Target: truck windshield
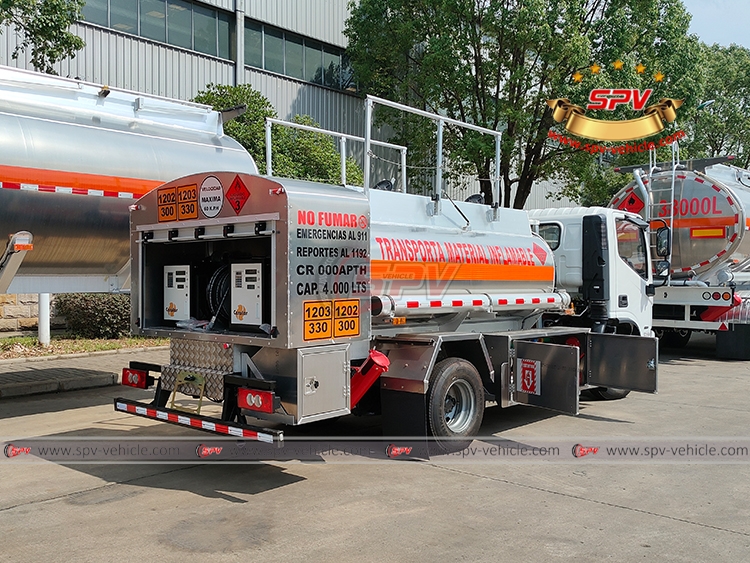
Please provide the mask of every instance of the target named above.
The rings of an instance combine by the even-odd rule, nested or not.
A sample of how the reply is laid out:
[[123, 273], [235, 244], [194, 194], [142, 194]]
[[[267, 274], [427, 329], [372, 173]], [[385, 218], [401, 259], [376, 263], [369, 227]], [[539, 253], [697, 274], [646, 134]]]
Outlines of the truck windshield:
[[644, 279], [648, 279], [646, 256], [645, 235], [642, 229], [634, 223], [624, 219], [617, 219], [616, 224], [618, 253], [621, 259], [630, 267]]

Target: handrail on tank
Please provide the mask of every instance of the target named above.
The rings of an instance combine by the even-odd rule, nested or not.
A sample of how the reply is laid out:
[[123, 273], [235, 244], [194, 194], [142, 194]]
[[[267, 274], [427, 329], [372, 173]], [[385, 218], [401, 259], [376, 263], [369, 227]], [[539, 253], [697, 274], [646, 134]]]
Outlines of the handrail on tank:
[[[267, 117], [265, 121], [266, 165], [266, 174], [273, 177], [272, 158], [272, 150], [271, 138], [272, 124], [282, 125], [292, 128], [318, 133], [326, 134], [340, 139], [341, 167], [341, 184], [346, 186], [346, 160], [347, 156], [346, 145], [347, 140], [362, 142], [367, 145], [366, 139], [358, 136], [333, 131], [318, 127], [301, 124], [273, 118]], [[407, 147], [401, 145], [379, 141], [371, 141], [371, 143], [382, 147], [395, 149], [400, 151], [401, 187], [402, 192], [406, 193], [406, 157]]]
[[490, 135], [495, 138], [495, 163], [493, 179], [493, 196], [494, 204], [498, 204], [500, 192], [500, 171], [499, 166], [501, 150], [501, 140], [504, 129], [497, 131], [469, 123], [464, 122], [430, 112], [369, 95], [365, 98], [365, 149], [364, 174], [365, 194], [369, 196], [370, 170], [370, 144], [376, 144], [379, 142], [372, 140], [372, 119], [373, 107], [375, 103], [431, 119], [437, 123], [436, 174], [436, 188], [432, 199], [441, 199], [442, 189], [443, 135], [444, 124], [447, 124], [476, 131], [480, 133]]

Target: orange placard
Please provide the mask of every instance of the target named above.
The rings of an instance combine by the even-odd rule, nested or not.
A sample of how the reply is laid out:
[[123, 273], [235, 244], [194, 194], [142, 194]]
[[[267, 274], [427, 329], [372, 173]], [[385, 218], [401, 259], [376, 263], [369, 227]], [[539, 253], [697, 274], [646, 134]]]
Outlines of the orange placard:
[[343, 299], [334, 301], [334, 311], [333, 328], [334, 338], [357, 336], [360, 334], [360, 304], [358, 299]]
[[179, 220], [196, 219], [198, 218], [197, 184], [192, 184], [191, 185], [179, 186], [177, 188], [177, 216]]
[[157, 192], [158, 222], [168, 222], [177, 220], [177, 214], [176, 193], [175, 186], [157, 189]]

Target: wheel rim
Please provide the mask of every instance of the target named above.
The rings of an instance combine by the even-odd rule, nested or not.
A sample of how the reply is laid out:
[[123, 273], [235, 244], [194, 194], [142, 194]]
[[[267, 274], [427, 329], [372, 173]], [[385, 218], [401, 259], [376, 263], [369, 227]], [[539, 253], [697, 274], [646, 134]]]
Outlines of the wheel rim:
[[472, 414], [475, 409], [475, 399], [470, 384], [463, 380], [455, 380], [447, 390], [444, 402], [444, 418], [446, 425], [450, 431], [456, 434], [461, 434], [471, 425]]

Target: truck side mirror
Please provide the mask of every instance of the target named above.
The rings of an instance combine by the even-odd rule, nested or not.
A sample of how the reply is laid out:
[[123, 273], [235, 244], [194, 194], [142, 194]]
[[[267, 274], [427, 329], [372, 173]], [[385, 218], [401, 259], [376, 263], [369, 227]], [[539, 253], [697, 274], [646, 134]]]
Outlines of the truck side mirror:
[[656, 275], [660, 277], [666, 276], [668, 274], [670, 267], [670, 262], [666, 260], [661, 260], [656, 263]]
[[669, 227], [664, 226], [658, 229], [656, 235], [656, 254], [660, 257], [667, 257], [670, 255], [671, 241], [671, 232]]

